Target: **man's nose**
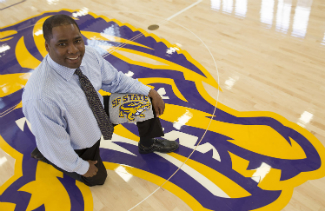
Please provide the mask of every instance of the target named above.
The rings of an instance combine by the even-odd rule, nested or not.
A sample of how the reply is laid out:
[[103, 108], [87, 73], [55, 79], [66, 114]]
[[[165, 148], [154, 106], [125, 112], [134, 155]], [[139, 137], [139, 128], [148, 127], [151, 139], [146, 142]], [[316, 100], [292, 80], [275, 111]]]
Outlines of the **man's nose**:
[[73, 44], [70, 44], [68, 47], [68, 53], [70, 54], [74, 54], [78, 52], [78, 48]]

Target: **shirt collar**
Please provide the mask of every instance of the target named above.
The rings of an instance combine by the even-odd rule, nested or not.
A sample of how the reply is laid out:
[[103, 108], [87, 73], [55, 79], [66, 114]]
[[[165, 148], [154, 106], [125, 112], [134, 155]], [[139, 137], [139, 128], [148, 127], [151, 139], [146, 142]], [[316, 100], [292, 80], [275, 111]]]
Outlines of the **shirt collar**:
[[[52, 60], [52, 59], [49, 54], [48, 54], [46, 59], [49, 65], [62, 77], [66, 80], [69, 81], [72, 77], [76, 69], [72, 69], [61, 65]], [[81, 64], [80, 67], [84, 66], [84, 59], [83, 59]]]

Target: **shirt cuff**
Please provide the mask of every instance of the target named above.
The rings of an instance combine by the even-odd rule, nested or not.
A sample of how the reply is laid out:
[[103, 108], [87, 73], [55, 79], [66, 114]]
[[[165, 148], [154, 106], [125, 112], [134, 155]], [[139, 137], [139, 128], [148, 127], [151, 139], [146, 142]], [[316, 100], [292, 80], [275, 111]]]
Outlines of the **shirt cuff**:
[[151, 89], [151, 88], [147, 86], [142, 84], [143, 86], [140, 87], [138, 91], [139, 91], [139, 94], [142, 94], [148, 96]]
[[81, 166], [76, 172], [77, 173], [80, 175], [82, 175], [86, 174], [89, 169], [89, 162], [87, 161], [82, 161]]

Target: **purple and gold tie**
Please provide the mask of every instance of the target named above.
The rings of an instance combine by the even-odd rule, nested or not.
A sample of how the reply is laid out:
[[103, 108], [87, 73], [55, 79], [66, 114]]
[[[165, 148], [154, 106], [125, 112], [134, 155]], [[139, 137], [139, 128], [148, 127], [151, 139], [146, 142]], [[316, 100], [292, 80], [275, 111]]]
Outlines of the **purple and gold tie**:
[[83, 74], [79, 68], [75, 70], [75, 74], [79, 76], [79, 80], [81, 85], [81, 87], [85, 94], [90, 107], [97, 121], [99, 127], [104, 138], [104, 139], [109, 140], [112, 138], [113, 130], [113, 126], [103, 107], [101, 102], [96, 91], [91, 83], [87, 77]]

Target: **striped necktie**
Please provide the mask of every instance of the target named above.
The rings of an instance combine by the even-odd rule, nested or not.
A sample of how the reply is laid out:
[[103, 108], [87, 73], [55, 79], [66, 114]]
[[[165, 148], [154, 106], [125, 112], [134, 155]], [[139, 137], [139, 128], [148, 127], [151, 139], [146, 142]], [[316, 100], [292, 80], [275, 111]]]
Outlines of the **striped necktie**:
[[81, 85], [81, 87], [85, 94], [90, 107], [95, 117], [104, 139], [109, 140], [112, 138], [113, 130], [113, 126], [103, 107], [101, 102], [96, 91], [91, 83], [87, 77], [83, 74], [79, 68], [75, 70], [75, 74], [79, 76], [79, 80]]

